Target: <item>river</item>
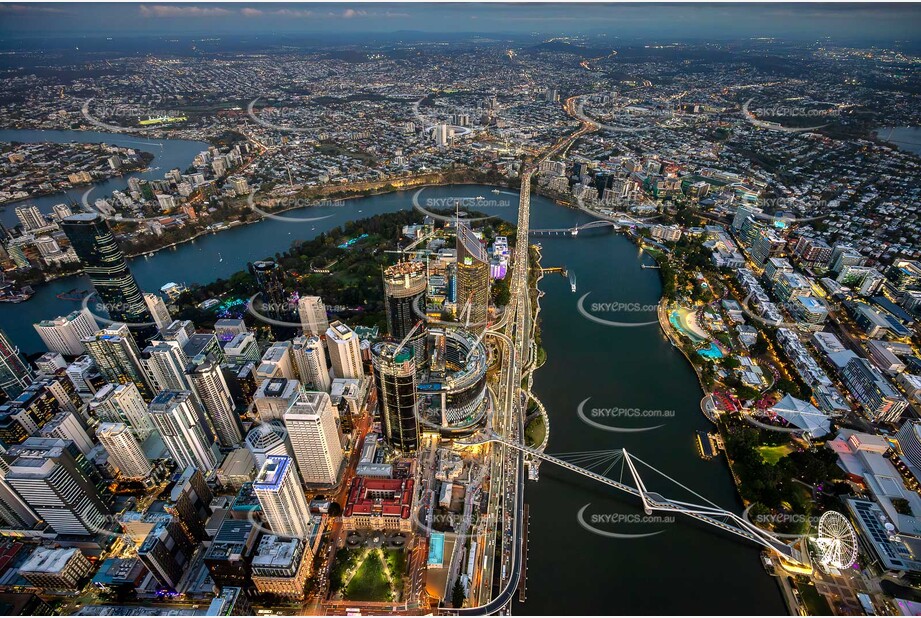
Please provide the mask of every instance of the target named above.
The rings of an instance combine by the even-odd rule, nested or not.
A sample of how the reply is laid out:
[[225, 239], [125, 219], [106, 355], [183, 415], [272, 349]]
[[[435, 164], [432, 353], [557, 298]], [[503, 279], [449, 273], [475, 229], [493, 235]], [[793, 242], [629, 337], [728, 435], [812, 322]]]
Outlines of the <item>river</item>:
[[[624, 448], [721, 506], [742, 511], [725, 460], [703, 461], [696, 453], [695, 430], [710, 427], [697, 406], [702, 394], [690, 365], [654, 325], [632, 328], [615, 328], [588, 321], [577, 310], [577, 298], [590, 291], [588, 302], [656, 303], [661, 292], [657, 271], [640, 267], [651, 262], [625, 237], [608, 232], [583, 233], [578, 237], [541, 238], [544, 266], [565, 265], [577, 274], [578, 293], [572, 294], [567, 278], [547, 274], [540, 286], [547, 294], [542, 300], [541, 325], [548, 362], [535, 376], [535, 392], [547, 406], [551, 420], [550, 453]], [[633, 497], [615, 495], [612, 490], [544, 463], [539, 483], [529, 482], [525, 491], [530, 510], [527, 598], [519, 612], [539, 614], [785, 614], [778, 587], [760, 566], [758, 547], [690, 520], [639, 522], [630, 520], [641, 514]], [[346, 221], [410, 207], [412, 192], [400, 192], [345, 201], [344, 205], [310, 209], [310, 216], [332, 215], [326, 220], [303, 223], [268, 220], [203, 237], [192, 243], [131, 260], [132, 270], [144, 290], [156, 290], [166, 282], [205, 283], [245, 268], [247, 262], [286, 250], [294, 240], [307, 240]], [[78, 303], [56, 299], [55, 293], [90, 287], [86, 278], [72, 277], [39, 287], [35, 296], [23, 305], [0, 305], [0, 325], [24, 351], [33, 353], [44, 349], [30, 324], [78, 308]], [[578, 418], [577, 406], [588, 397], [586, 407], [666, 410], [673, 414], [658, 422], [663, 427], [640, 433], [616, 433], [593, 428]], [[500, 194], [491, 194], [492, 187], [466, 185], [425, 189], [420, 199], [482, 196], [508, 204], [475, 208], [515, 221], [518, 195], [503, 189]], [[533, 228], [566, 227], [589, 220], [588, 216], [537, 196], [531, 199]], [[693, 498], [676, 486], [658, 483], [652, 473], [644, 474], [649, 487], [677, 500]], [[636, 538], [612, 538], [589, 531], [577, 522], [578, 511], [588, 504], [583, 519], [604, 532], [653, 535]], [[655, 321], [654, 312], [622, 316], [623, 321]], [[621, 424], [645, 425], [645, 419], [629, 418]], [[610, 524], [612, 516], [627, 520]]]
[[877, 130], [877, 134], [879, 138], [892, 143], [901, 149], [921, 155], [921, 127], [884, 127]]

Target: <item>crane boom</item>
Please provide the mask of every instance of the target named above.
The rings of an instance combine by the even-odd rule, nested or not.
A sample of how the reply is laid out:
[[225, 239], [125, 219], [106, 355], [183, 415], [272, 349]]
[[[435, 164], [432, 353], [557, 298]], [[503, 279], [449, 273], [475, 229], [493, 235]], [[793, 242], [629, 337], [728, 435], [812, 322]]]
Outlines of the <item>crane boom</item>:
[[398, 354], [417, 330], [423, 323], [423, 320], [418, 320], [413, 327], [399, 344], [393, 352], [394, 357]]

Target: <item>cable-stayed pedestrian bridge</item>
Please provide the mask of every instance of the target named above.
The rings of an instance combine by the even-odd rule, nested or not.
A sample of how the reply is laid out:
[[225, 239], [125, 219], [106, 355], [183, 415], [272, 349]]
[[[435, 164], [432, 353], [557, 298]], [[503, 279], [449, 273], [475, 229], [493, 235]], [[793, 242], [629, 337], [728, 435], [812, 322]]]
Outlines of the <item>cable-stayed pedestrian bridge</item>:
[[[798, 550], [767, 531], [762, 529], [740, 516], [723, 508], [623, 449], [604, 451], [590, 451], [552, 455], [491, 432], [485, 432], [464, 442], [468, 444], [498, 443], [517, 450], [533, 458], [548, 462], [618, 490], [639, 498], [647, 514], [654, 512], [665, 512], [682, 514], [758, 544], [776, 553], [784, 560], [806, 566]], [[676, 485], [703, 503], [698, 503], [667, 498], [659, 493], [648, 489], [639, 469], [645, 470], [648, 478], [650, 472]], [[620, 463], [620, 480], [615, 480], [607, 475]], [[601, 473], [587, 468], [606, 466]], [[632, 485], [624, 482], [625, 472], [629, 473], [626, 480], [632, 481]]]

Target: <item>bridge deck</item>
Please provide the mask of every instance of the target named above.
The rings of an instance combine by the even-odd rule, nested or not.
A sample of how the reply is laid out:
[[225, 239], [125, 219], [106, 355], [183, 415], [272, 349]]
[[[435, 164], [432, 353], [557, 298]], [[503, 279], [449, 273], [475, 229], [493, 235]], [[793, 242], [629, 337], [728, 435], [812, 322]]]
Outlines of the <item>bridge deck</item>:
[[[493, 433], [485, 442], [498, 442], [606, 485], [640, 498], [648, 511], [661, 511], [681, 513], [761, 545], [781, 555], [786, 559], [799, 562], [798, 552], [793, 548], [768, 532], [757, 527], [731, 512], [714, 505], [701, 505], [671, 500], [657, 493], [647, 491], [632, 462], [636, 458], [631, 458], [625, 449], [623, 453], [638, 487], [630, 486], [536, 449], [521, 444]], [[678, 483], [660, 472], [664, 477], [673, 482]]]

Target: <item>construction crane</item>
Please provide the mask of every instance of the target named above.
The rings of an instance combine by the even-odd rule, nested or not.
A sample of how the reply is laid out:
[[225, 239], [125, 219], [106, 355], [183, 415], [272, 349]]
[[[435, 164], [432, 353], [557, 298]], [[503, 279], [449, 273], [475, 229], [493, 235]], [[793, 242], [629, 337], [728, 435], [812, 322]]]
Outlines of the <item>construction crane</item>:
[[431, 250], [425, 249], [417, 251], [413, 250], [401, 250], [385, 250], [384, 253], [389, 253], [405, 255], [431, 255]]
[[423, 320], [418, 320], [413, 327], [395, 349], [392, 354], [392, 356], [394, 359], [402, 349], [423, 323]]
[[472, 303], [475, 291], [471, 291], [468, 297], [467, 301], [458, 316], [460, 322], [460, 318], [464, 318], [465, 322], [465, 328], [470, 326], [470, 317], [472, 309]]
[[484, 327], [482, 333], [478, 337], [476, 341], [469, 351], [465, 359], [465, 365], [469, 364], [471, 356], [477, 351], [478, 347], [484, 338], [488, 330]]

